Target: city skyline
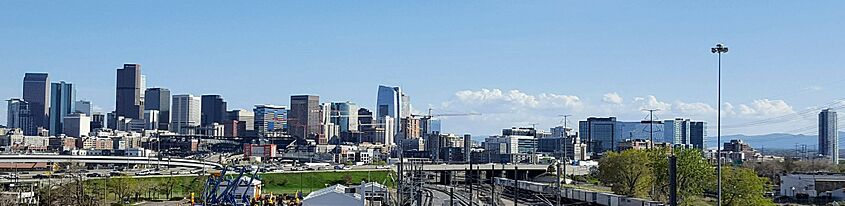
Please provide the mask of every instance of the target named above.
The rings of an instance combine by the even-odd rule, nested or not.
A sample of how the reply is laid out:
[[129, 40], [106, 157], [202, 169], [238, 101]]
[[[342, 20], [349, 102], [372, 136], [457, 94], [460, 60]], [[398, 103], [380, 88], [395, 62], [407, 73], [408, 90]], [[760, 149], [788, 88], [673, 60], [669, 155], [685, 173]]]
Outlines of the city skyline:
[[[670, 3], [646, 6], [619, 2], [604, 6], [605, 12], [579, 3], [553, 5], [519, 4], [414, 3], [410, 8], [399, 4], [382, 4], [388, 11], [370, 11], [385, 15], [408, 14], [392, 19], [360, 16], [348, 5], [326, 8], [335, 14], [312, 14], [300, 11], [318, 7], [310, 4], [281, 4], [260, 8], [238, 5], [231, 8], [257, 10], [245, 16], [223, 13], [216, 17], [201, 13], [169, 14], [169, 10], [128, 3], [116, 3], [84, 8], [58, 3], [34, 10], [34, 4], [2, 2], [2, 8], [0, 25], [10, 30], [0, 31], [0, 37], [13, 52], [0, 52], [0, 67], [8, 74], [0, 78], [0, 95], [7, 99], [21, 97], [23, 74], [27, 72], [49, 72], [52, 83], [62, 80], [74, 83], [79, 100], [90, 100], [99, 112], [106, 113], [114, 109], [115, 70], [125, 63], [143, 64], [148, 88], [159, 87], [170, 89], [173, 94], [220, 94], [232, 108], [251, 109], [254, 104], [290, 105], [289, 96], [296, 94], [316, 94], [325, 102], [350, 101], [375, 111], [377, 85], [398, 86], [411, 97], [415, 113], [425, 113], [430, 104], [436, 113], [477, 112], [483, 116], [446, 118], [443, 125], [444, 132], [487, 135], [512, 126], [529, 126], [535, 122], [539, 128], [549, 128], [559, 124], [559, 114], [574, 114], [569, 123], [592, 116], [600, 117], [613, 116], [630, 121], [643, 119], [642, 108], [661, 108], [660, 119], [686, 118], [715, 123], [715, 57], [707, 51], [714, 43], [723, 42], [733, 49], [724, 56], [724, 100], [732, 106], [725, 106], [724, 124], [728, 126], [791, 114], [800, 114], [801, 120], [751, 128], [725, 128], [725, 134], [759, 134], [785, 132], [813, 134], [815, 129], [799, 130], [807, 126], [817, 125], [815, 113], [822, 108], [813, 108], [813, 114], [803, 115], [802, 111], [842, 99], [834, 88], [843, 86], [842, 54], [837, 51], [845, 42], [837, 37], [844, 33], [833, 19], [844, 17], [834, 9], [843, 3], [827, 2], [811, 5], [785, 3], [763, 6], [747, 2], [683, 5]], [[61, 23], [117, 19], [77, 28], [45, 21], [74, 13], [83, 10], [75, 17], [55, 21]], [[146, 11], [145, 18], [112, 15], [123, 6], [136, 6]], [[271, 11], [278, 8], [291, 17], [301, 18], [303, 22], [295, 22]], [[39, 31], [61, 29], [67, 37]], [[211, 10], [222, 10], [224, 5], [199, 5]], [[0, 107], [0, 121], [5, 125], [6, 107]], [[445, 7], [440, 16], [421, 15]], [[213, 25], [201, 24], [206, 16], [218, 22]], [[188, 4], [174, 3], [172, 9], [187, 8]], [[721, 11], [725, 15], [712, 17], [711, 10]], [[177, 26], [189, 26], [194, 29], [170, 30]], [[677, 19], [686, 21], [691, 25], [677, 25]], [[784, 48], [802, 51], [797, 53], [783, 52]], [[276, 25], [280, 27], [250, 27], [255, 25]], [[41, 52], [54, 45], [61, 49]], [[289, 32], [301, 27], [307, 32]], [[377, 35], [384, 32], [399, 32], [392, 35]], [[591, 22], [602, 23], [603, 27], [592, 26]], [[104, 12], [83, 12], [101, 8]], [[814, 15], [801, 16], [810, 9]], [[251, 31], [245, 35], [234, 31]], [[427, 44], [414, 43], [423, 39]]]

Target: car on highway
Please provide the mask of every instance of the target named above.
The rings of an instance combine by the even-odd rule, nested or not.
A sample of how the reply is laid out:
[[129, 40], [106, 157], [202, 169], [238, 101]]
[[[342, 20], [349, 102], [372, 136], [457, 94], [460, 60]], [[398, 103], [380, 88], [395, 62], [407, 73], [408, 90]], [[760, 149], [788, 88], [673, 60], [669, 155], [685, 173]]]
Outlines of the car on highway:
[[101, 177], [104, 176], [98, 173], [89, 173], [85, 175], [87, 176], [85, 177]]
[[35, 174], [37, 175], [33, 176], [33, 178], [38, 179], [43, 179], [48, 178], [51, 176], [44, 174]]

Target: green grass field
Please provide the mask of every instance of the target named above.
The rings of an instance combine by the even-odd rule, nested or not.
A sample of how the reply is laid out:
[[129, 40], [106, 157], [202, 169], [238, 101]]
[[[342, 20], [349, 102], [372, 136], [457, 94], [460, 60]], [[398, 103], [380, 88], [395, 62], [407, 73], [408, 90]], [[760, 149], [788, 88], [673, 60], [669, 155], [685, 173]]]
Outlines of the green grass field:
[[[328, 185], [341, 184], [346, 184], [348, 180], [350, 184], [360, 184], [361, 181], [371, 179], [381, 184], [385, 184], [390, 187], [394, 187], [394, 182], [388, 177], [389, 171], [329, 171], [323, 172], [283, 173], [259, 174], [259, 178], [263, 184], [263, 193], [283, 194], [284, 193], [292, 194], [300, 190], [305, 194], [324, 188]], [[136, 178], [111, 178], [111, 180], [90, 180], [93, 188], [109, 189], [110, 185], [119, 184], [125, 184], [132, 185], [132, 188], [143, 190], [156, 190], [151, 189], [165, 184], [168, 180], [175, 181], [175, 187], [173, 188], [172, 197], [183, 197], [187, 196], [192, 192], [199, 193], [204, 189], [207, 178], [206, 176], [191, 177], [185, 176], [179, 177], [158, 177]], [[150, 192], [146, 197], [154, 199], [165, 199], [166, 195], [159, 194], [155, 192]], [[109, 181], [113, 183], [103, 185]]]

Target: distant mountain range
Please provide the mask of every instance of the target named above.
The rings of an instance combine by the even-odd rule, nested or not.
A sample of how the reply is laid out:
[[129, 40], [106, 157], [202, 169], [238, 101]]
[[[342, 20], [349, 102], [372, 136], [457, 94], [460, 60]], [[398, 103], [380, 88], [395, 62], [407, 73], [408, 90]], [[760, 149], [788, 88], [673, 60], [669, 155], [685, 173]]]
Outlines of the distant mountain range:
[[[804, 144], [809, 148], [816, 148], [818, 143], [818, 135], [789, 134], [781, 133], [772, 133], [774, 134], [756, 135], [728, 135], [722, 136], [722, 141], [727, 142], [733, 139], [738, 139], [749, 144], [752, 147], [758, 150], [762, 147], [774, 149], [794, 149], [796, 144], [800, 145]], [[708, 135], [711, 141], [708, 143], [708, 147], [715, 148], [715, 135]], [[845, 138], [845, 132], [840, 132], [840, 138]]]

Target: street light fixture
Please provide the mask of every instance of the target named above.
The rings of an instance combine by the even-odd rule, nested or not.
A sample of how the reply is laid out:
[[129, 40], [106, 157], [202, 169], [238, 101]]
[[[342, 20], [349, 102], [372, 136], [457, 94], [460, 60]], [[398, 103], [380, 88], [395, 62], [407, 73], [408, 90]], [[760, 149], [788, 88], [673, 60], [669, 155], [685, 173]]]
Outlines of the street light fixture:
[[722, 164], [721, 155], [722, 157], [721, 148], [721, 116], [721, 53], [728, 53], [728, 48], [719, 42], [715, 47], [711, 48], [711, 53], [716, 53], [718, 56], [718, 60], [717, 101], [717, 199], [718, 205], [722, 205], [722, 188], [721, 184], [722, 174]]

